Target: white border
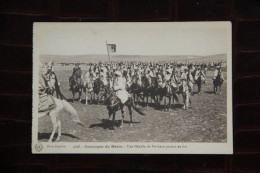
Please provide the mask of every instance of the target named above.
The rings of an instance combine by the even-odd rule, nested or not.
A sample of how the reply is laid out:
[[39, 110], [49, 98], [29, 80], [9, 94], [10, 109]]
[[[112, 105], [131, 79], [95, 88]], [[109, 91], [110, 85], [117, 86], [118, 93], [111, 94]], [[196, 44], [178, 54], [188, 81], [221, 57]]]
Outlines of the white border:
[[[105, 25], [108, 23], [38, 23], [34, 23], [33, 30], [33, 87], [33, 103], [32, 114], [33, 112], [32, 121], [32, 153], [38, 154], [51, 153], [108, 153], [143, 154], [147, 153], [152, 154], [233, 154], [233, 147], [232, 118], [233, 112], [232, 105], [233, 107], [232, 98], [232, 26], [231, 22], [188, 22], [166, 23], [113, 23], [111, 24], [126, 25], [132, 25], [130, 26], [150, 24], [155, 25], [180, 25], [184, 27], [207, 27], [211, 28], [218, 27], [222, 27], [226, 29], [227, 35], [227, 44], [228, 48], [227, 57], [227, 143], [152, 143], [154, 142], [140, 143], [141, 142], [135, 143], [131, 142], [125, 143], [98, 142], [66, 142], [50, 143], [46, 142], [38, 143], [37, 137], [38, 133], [38, 117], [36, 116], [38, 112], [38, 70], [40, 61], [39, 60], [39, 41], [40, 37], [39, 28], [50, 25], [61, 25], [59, 26], [70, 25]], [[40, 145], [43, 149], [40, 151], [36, 151], [35, 145]], [[111, 148], [113, 145], [123, 147], [121, 148]], [[152, 146], [160, 146], [163, 148], [155, 148]], [[110, 148], [106, 148], [106, 146], [110, 146]], [[96, 148], [90, 148], [94, 146]], [[134, 146], [132, 148], [128, 146]]]

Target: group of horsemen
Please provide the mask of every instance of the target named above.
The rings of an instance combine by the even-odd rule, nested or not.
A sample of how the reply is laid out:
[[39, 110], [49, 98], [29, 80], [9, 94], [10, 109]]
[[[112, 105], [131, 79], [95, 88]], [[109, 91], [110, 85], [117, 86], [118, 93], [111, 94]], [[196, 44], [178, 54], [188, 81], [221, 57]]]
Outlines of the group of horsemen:
[[[101, 63], [93, 63], [87, 64], [88, 70], [85, 76], [83, 74], [81, 69], [80, 64], [76, 64], [73, 70], [72, 76], [76, 82], [76, 85], [80, 85], [85, 87], [88, 93], [93, 91], [93, 84], [96, 79], [100, 79], [105, 87], [115, 91], [116, 96], [117, 96], [123, 105], [127, 100], [130, 95], [128, 90], [134, 82], [141, 86], [142, 84], [142, 78], [146, 78], [150, 82], [152, 78], [156, 78], [158, 82], [158, 87], [164, 88], [168, 85], [177, 90], [181, 89], [183, 93], [191, 94], [192, 96], [193, 90], [193, 85], [198, 82], [199, 77], [201, 81], [205, 83], [207, 68], [211, 66], [215, 68], [213, 80], [215, 80], [218, 75], [224, 80], [223, 74], [221, 70], [221, 64], [216, 64], [182, 63], [176, 62], [172, 63], [162, 62], [163, 63], [133, 62], [117, 62], [105, 63], [99, 62]], [[54, 62], [49, 62], [44, 65], [48, 71], [41, 75], [44, 80], [44, 84], [39, 86], [49, 88], [48, 82], [52, 76], [48, 75], [54, 72], [53, 66]], [[200, 87], [197, 93], [200, 94]], [[132, 81], [134, 77], [136, 80]], [[44, 89], [39, 89], [42, 91]]]

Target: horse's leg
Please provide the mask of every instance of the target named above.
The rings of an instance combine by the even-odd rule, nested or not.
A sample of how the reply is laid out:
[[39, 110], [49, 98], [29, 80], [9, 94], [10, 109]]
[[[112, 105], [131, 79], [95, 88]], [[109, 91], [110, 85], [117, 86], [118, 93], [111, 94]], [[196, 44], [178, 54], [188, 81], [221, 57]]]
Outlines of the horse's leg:
[[108, 119], [109, 120], [112, 114], [112, 111], [109, 110], [108, 115], [109, 116]]
[[216, 95], [217, 93], [217, 86], [213, 81], [213, 90]]
[[[189, 105], [191, 105], [192, 101], [191, 100], [191, 94], [189, 92]], [[190, 106], [190, 107], [191, 107], [192, 106]]]
[[189, 107], [189, 91], [187, 91], [186, 94], [186, 101], [185, 99], [186, 103], [186, 109], [190, 108]]
[[161, 104], [163, 97], [160, 93], [158, 99], [158, 108], [161, 108]]
[[147, 96], [145, 95], [143, 95], [143, 103], [145, 107], [147, 103], [146, 101], [145, 101]]
[[146, 107], [148, 107], [148, 97], [150, 96], [146, 95]]
[[184, 92], [182, 93], [183, 99], [183, 107], [182, 107], [185, 111], [186, 107], [186, 96]]
[[88, 105], [88, 93], [89, 93], [87, 89], [86, 90], [85, 94], [86, 96], [86, 100], [85, 105]]
[[219, 93], [221, 96], [221, 85], [219, 85]]
[[113, 114], [112, 123], [112, 130], [114, 130], [114, 126], [115, 116], [116, 112], [114, 110]]
[[197, 84], [198, 88], [198, 94], [201, 94], [201, 84], [200, 80]]
[[140, 99], [139, 94], [136, 94], [137, 99], [136, 97], [137, 101], [136, 105], [140, 104], [139, 103], [139, 97]]
[[97, 105], [99, 105], [99, 93], [97, 93]]
[[[128, 106], [128, 107], [130, 118], [130, 124], [129, 124], [132, 128], [132, 106], [134, 105], [132, 105]], [[132, 103], [131, 102], [131, 104], [132, 104]]]
[[53, 138], [57, 127], [58, 127], [57, 118], [57, 117], [58, 116], [54, 115], [58, 113], [55, 111], [51, 112], [50, 113], [50, 117], [53, 127], [53, 129], [50, 137], [48, 142], [53, 142]]
[[93, 97], [94, 93], [92, 92], [94, 91], [90, 92], [90, 97], [91, 95], [90, 102], [92, 105], [93, 103], [93, 99], [94, 101]]
[[61, 136], [61, 121], [59, 119], [57, 123], [58, 127], [58, 136], [56, 140], [55, 141], [57, 142], [61, 140], [62, 139]]
[[82, 89], [83, 88], [79, 88], [79, 90], [78, 101], [81, 102]]
[[164, 111], [166, 111], [166, 96], [164, 96]]
[[174, 93], [173, 96], [173, 100], [176, 100], [177, 103], [179, 103], [179, 101], [178, 97], [176, 93]]
[[124, 110], [125, 106], [123, 105], [121, 106], [120, 106], [122, 118], [121, 120], [121, 124], [120, 127], [123, 127], [124, 119], [124, 113], [125, 111]]
[[168, 108], [169, 112], [171, 109], [171, 95], [169, 98], [169, 103]]

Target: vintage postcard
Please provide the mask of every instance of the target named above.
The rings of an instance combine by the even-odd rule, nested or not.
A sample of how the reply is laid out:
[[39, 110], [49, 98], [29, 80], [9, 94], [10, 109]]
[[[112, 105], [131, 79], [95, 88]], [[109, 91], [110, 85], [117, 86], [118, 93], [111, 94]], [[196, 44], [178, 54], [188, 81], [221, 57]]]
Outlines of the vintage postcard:
[[232, 31], [230, 22], [182, 22], [160, 23], [153, 23], [34, 23], [33, 28], [33, 97], [32, 152], [36, 154], [47, 153], [94, 153], [181, 154], [233, 154], [232, 115]]

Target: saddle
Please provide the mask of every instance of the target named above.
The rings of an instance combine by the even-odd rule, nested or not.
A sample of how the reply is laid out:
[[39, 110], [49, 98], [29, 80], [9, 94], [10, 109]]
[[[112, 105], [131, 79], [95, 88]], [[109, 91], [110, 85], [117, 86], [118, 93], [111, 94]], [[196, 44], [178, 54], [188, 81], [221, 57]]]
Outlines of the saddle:
[[57, 107], [52, 96], [49, 95], [45, 93], [44, 94], [40, 94], [39, 97], [38, 112], [42, 112], [49, 111]]

